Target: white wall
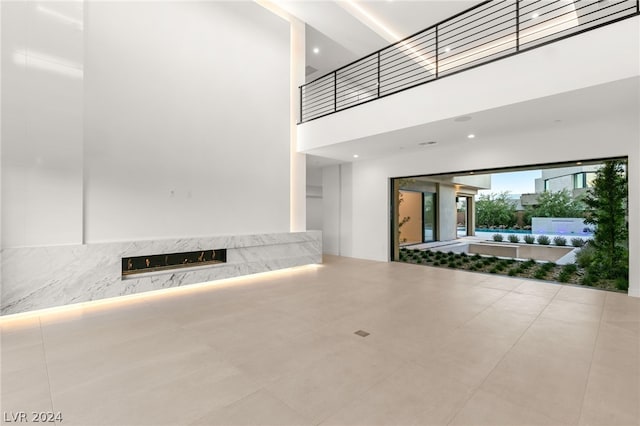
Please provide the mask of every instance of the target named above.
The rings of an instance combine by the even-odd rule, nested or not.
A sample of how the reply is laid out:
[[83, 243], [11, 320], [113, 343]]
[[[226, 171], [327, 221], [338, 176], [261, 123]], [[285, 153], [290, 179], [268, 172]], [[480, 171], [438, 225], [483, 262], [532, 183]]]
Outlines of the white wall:
[[[58, 244], [77, 244], [82, 242], [83, 96], [83, 2], [2, 2], [0, 6], [2, 10], [1, 34], [2, 116], [1, 148], [2, 152], [1, 170], [2, 176], [2, 247]], [[60, 15], [66, 16], [68, 20], [60, 19]]]
[[322, 179], [322, 168], [316, 167], [317, 168], [306, 167], [306, 228], [309, 230], [322, 230], [323, 226], [323, 202]]
[[253, 2], [96, 2], [87, 5], [85, 160], [85, 241], [95, 242], [227, 234], [289, 231], [289, 24]]
[[353, 192], [352, 164], [342, 164], [322, 168], [323, 188], [323, 221], [322, 225], [323, 237], [323, 253], [349, 257], [353, 255], [353, 208], [352, 204], [354, 199]]
[[[484, 139], [480, 142], [466, 145], [462, 151], [459, 146], [449, 147], [441, 146], [429, 151], [353, 163], [352, 168], [353, 195], [351, 204], [353, 221], [351, 236], [353, 257], [385, 261], [389, 259], [389, 195], [388, 186], [389, 178], [393, 177], [452, 172], [609, 157], [616, 156], [629, 156], [629, 178], [630, 244], [631, 258], [637, 258], [640, 248], [640, 150], [639, 146], [640, 134], [638, 117], [631, 114], [624, 116], [608, 116], [604, 113], [601, 120], [569, 124], [559, 127], [549, 127], [526, 133], [504, 134], [498, 137]], [[631, 285], [629, 293], [640, 296], [640, 264], [631, 261]], [[329, 239], [324, 243], [334, 247], [336, 243]], [[332, 191], [325, 184], [324, 193]]]
[[306, 196], [306, 226], [307, 230], [323, 230], [323, 199], [320, 197], [314, 197]]
[[252, 2], [93, 2], [2, 2], [2, 247], [32, 246], [241, 233], [288, 231], [289, 225], [289, 24]]
[[340, 236], [341, 194], [342, 188], [340, 175], [341, 171], [339, 165], [325, 167], [322, 169], [323, 195], [323, 225], [322, 229], [323, 233], [323, 253], [327, 254], [340, 255]]
[[289, 23], [253, 2], [86, 2], [69, 1], [63, 2], [2, 2], [2, 247], [38, 246], [215, 235], [280, 232], [289, 230], [290, 160]]

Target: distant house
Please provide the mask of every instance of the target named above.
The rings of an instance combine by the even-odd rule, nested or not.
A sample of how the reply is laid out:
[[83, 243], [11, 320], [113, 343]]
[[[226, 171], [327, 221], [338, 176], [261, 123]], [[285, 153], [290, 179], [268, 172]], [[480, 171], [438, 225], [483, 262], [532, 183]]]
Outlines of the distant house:
[[573, 167], [545, 169], [541, 170], [541, 177], [535, 180], [535, 193], [531, 194], [522, 194], [520, 197], [520, 203], [522, 207], [537, 205], [538, 195], [544, 192], [559, 192], [566, 189], [574, 199], [583, 195], [592, 187], [597, 171], [602, 165], [578, 165]]

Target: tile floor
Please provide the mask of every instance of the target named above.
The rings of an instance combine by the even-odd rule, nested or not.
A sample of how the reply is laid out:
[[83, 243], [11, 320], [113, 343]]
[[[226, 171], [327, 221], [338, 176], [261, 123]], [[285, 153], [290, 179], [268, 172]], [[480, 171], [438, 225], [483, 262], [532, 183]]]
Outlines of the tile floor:
[[[61, 412], [64, 425], [555, 425], [640, 425], [640, 300], [602, 291], [400, 263], [382, 263], [327, 256], [325, 265], [305, 267], [173, 292], [28, 317], [0, 320], [2, 336], [1, 407], [3, 424], [12, 424], [10, 415], [21, 412]], [[371, 333], [365, 338], [354, 334], [357, 329]]]

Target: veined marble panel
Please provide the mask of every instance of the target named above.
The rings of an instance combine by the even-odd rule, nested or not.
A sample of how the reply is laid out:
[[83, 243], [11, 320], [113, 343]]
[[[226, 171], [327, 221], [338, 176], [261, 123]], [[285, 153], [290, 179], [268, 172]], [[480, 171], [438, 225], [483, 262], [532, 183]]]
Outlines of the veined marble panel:
[[[144, 241], [62, 246], [16, 248], [3, 249], [1, 253], [2, 278], [1, 287], [1, 314], [5, 315], [70, 304], [185, 285], [322, 262], [321, 232], [317, 231], [306, 232], [212, 237], [205, 238]], [[121, 259], [126, 257], [227, 248], [227, 262], [213, 265], [122, 278]]]

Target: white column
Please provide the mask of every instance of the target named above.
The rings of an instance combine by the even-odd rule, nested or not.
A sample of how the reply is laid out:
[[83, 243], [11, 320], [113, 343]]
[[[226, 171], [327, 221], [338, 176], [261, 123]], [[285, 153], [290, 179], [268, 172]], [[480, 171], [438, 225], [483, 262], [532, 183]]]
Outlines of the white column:
[[299, 20], [292, 17], [290, 18], [291, 44], [290, 73], [290, 97], [291, 101], [290, 136], [290, 231], [295, 232], [306, 231], [306, 155], [297, 152], [297, 123], [299, 119], [300, 103], [299, 85], [304, 84], [305, 74], [305, 24]]

